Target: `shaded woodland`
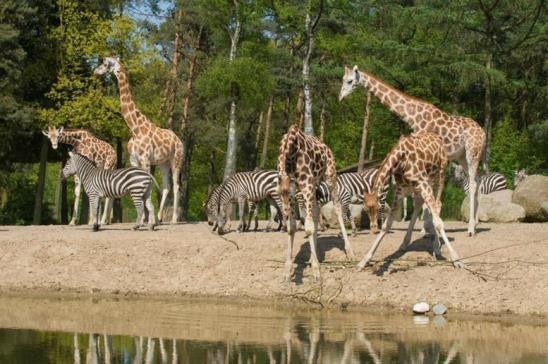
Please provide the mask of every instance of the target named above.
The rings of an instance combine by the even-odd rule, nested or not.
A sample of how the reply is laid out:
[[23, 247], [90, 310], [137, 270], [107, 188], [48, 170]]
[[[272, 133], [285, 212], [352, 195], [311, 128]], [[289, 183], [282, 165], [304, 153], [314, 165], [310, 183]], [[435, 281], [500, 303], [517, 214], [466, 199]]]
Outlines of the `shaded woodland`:
[[[235, 172], [260, 168], [275, 168], [279, 141], [291, 123], [300, 123], [306, 132], [316, 134], [333, 149], [339, 169], [354, 165], [359, 161], [382, 159], [401, 134], [410, 132], [406, 125], [362, 89], [340, 103], [337, 98], [345, 65], [358, 65], [402, 91], [428, 101], [449, 112], [472, 117], [485, 128], [489, 139], [482, 169], [503, 173], [511, 183], [515, 170], [524, 169], [529, 173], [548, 174], [547, 66], [548, 30], [545, 0], [458, 0], [454, 1], [386, 0], [255, 0], [132, 0], [3, 0], [0, 5], [0, 224], [67, 223], [73, 183], [60, 180], [60, 168], [67, 160], [66, 146], [54, 151], [40, 131], [50, 125], [86, 129], [112, 144], [117, 151], [119, 167], [129, 165], [126, 146], [130, 133], [121, 116], [116, 79], [93, 77], [93, 69], [104, 55], [116, 54], [128, 70], [135, 103], [155, 124], [175, 130], [185, 148], [181, 188], [182, 216], [184, 220], [203, 220], [202, 203], [210, 189]], [[443, 199], [445, 217], [458, 218], [463, 192], [448, 180]], [[126, 220], [133, 209], [123, 207], [127, 202], [115, 204], [115, 221]]]

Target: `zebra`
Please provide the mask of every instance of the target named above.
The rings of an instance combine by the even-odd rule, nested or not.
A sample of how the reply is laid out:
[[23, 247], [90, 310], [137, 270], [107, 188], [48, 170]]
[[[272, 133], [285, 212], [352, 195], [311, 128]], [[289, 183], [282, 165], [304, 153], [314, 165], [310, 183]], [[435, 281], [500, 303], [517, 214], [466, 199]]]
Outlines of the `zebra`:
[[[369, 168], [359, 172], [352, 172], [342, 173], [337, 175], [338, 182], [341, 187], [347, 189], [350, 193], [352, 197], [352, 204], [363, 204], [364, 192], [370, 192], [374, 183], [377, 173], [377, 168]], [[379, 196], [379, 207], [378, 211], [379, 215], [379, 221], [377, 222], [380, 226], [384, 220], [384, 215], [386, 202], [389, 186], [389, 184], [386, 184]]]
[[[486, 195], [492, 193], [496, 191], [503, 190], [507, 188], [507, 182], [505, 177], [501, 173], [496, 172], [485, 175], [479, 176], [479, 185], [478, 190], [480, 194]], [[457, 183], [460, 184], [463, 189], [465, 194], [468, 195], [469, 193], [469, 179], [466, 172], [464, 170], [460, 165], [456, 165], [454, 172], [454, 177]]]
[[[257, 171], [240, 172], [228, 178], [222, 185], [218, 195], [216, 212], [217, 214], [217, 231], [221, 236], [225, 231], [226, 218], [231, 202], [238, 202], [239, 208], [239, 222], [238, 231], [246, 231], [246, 224], [244, 220], [245, 209], [245, 203], [256, 202], [264, 199], [268, 199], [274, 202], [278, 213], [282, 208], [277, 186], [278, 173], [274, 170], [255, 170]], [[267, 226], [267, 231], [270, 230], [271, 225], [276, 214], [271, 214], [271, 218]]]
[[70, 157], [63, 169], [63, 175], [65, 178], [76, 174], [80, 179], [89, 199], [91, 210], [93, 225], [93, 231], [99, 231], [98, 215], [99, 211], [99, 197], [114, 197], [118, 198], [129, 194], [132, 198], [135, 207], [137, 211], [137, 221], [133, 229], [137, 230], [141, 225], [145, 204], [148, 211], [148, 227], [152, 231], [157, 224], [154, 213], [154, 207], [151, 200], [151, 194], [152, 182], [156, 183], [152, 175], [141, 169], [134, 167], [110, 170], [98, 168], [95, 163], [86, 157], [77, 153], [69, 152]]
[[526, 178], [528, 177], [528, 175], [525, 170], [526, 169], [520, 169], [522, 170], [518, 170], [514, 171], [514, 189], [519, 184]]
[[[350, 222], [352, 229], [352, 236], [355, 236], [357, 231], [355, 223], [351, 216], [350, 205], [352, 202], [352, 197], [350, 191], [345, 188], [338, 183], [338, 190], [339, 200], [341, 204], [343, 220], [345, 224]], [[319, 207], [320, 207], [333, 200], [326, 182], [322, 180], [316, 188], [316, 197]], [[304, 225], [305, 207], [304, 198], [300, 192], [295, 194], [295, 198], [298, 204], [300, 218], [299, 219], [301, 226]], [[321, 214], [320, 215], [320, 230], [324, 232], [325, 228]]]

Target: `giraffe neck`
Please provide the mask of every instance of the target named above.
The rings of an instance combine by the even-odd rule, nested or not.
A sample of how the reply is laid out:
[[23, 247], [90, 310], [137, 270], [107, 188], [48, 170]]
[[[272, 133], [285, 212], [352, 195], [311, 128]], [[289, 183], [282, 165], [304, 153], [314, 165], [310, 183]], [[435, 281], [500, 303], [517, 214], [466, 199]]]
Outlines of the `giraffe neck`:
[[403, 155], [401, 155], [399, 149], [393, 149], [387, 156], [378, 170], [374, 183], [372, 190], [372, 192], [378, 196], [382, 192], [388, 181], [388, 178], [392, 175]]
[[437, 108], [431, 104], [421, 100], [412, 97], [398, 90], [381, 80], [365, 72], [360, 71], [360, 83], [374, 95], [380, 102], [386, 106], [403, 120], [415, 131], [420, 130], [420, 124], [425, 118], [423, 111], [429, 110]]
[[83, 133], [79, 131], [75, 131], [65, 130], [58, 137], [58, 142], [65, 144], [71, 145], [74, 147], [78, 147], [81, 143], [82, 142], [81, 138], [83, 134]]
[[133, 135], [139, 134], [140, 130], [140, 126], [150, 123], [138, 109], [136, 108], [131, 91], [128, 76], [126, 70], [121, 66], [120, 69], [115, 73], [118, 83], [120, 100], [121, 112], [128, 127]]

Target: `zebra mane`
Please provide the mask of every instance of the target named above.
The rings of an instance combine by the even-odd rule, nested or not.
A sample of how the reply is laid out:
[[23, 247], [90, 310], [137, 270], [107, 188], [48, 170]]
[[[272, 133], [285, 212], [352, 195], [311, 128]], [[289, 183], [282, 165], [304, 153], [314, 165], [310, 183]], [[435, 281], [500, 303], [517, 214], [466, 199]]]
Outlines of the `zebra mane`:
[[89, 162], [95, 167], [97, 167], [97, 166], [96, 162], [89, 158], [90, 157], [85, 156], [82, 154], [76, 152], [72, 152], [73, 154], [78, 156]]

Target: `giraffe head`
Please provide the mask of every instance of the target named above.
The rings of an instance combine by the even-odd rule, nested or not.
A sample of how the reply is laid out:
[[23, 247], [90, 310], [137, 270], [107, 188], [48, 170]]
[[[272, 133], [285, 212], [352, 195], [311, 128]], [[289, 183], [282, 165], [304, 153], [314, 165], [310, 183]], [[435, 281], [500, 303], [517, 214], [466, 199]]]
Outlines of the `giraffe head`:
[[372, 233], [377, 233], [377, 213], [379, 202], [378, 198], [378, 194], [375, 190], [370, 193], [365, 191], [364, 198], [364, 207], [369, 213], [370, 225], [370, 229]]
[[58, 129], [54, 127], [50, 126], [48, 126], [48, 130], [43, 130], [42, 132], [50, 141], [53, 149], [57, 149], [58, 147], [59, 138], [62, 134], [65, 127], [61, 127]]
[[342, 84], [339, 96], [339, 101], [340, 101], [351, 93], [356, 87], [360, 85], [361, 79], [360, 73], [356, 64], [352, 69], [345, 66], [345, 73], [343, 77]]
[[94, 74], [97, 75], [103, 75], [107, 73], [112, 73], [116, 74], [120, 71], [121, 67], [121, 65], [118, 57], [110, 56], [104, 58], [102, 63], [99, 66], [94, 69]]

